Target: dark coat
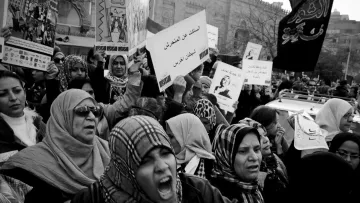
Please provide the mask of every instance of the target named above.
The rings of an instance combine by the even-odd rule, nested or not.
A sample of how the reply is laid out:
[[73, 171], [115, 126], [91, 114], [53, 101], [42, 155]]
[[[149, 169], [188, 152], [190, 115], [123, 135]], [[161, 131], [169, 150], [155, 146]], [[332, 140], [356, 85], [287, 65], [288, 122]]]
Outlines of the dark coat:
[[[182, 183], [183, 195], [182, 203], [215, 203], [232, 202], [221, 195], [220, 191], [212, 186], [207, 180], [193, 176], [185, 174], [179, 174]], [[82, 191], [75, 196], [71, 202], [72, 203], [105, 203], [100, 186], [99, 187], [99, 182], [95, 182], [97, 183], [92, 184], [89, 188]], [[236, 200], [232, 201], [236, 203]]]
[[336, 88], [336, 89], [333, 93], [334, 96], [343, 97], [348, 97], [349, 92], [348, 91], [346, 87], [347, 86], [339, 86], [337, 87]]
[[[23, 143], [15, 136], [14, 132], [10, 126], [0, 117], [0, 154], [8, 152], [17, 150], [19, 151], [27, 147], [24, 143]], [[36, 142], [40, 142], [45, 136], [46, 132], [46, 125], [42, 122], [42, 118], [39, 116], [34, 118], [34, 122], [33, 123], [37, 130]]]

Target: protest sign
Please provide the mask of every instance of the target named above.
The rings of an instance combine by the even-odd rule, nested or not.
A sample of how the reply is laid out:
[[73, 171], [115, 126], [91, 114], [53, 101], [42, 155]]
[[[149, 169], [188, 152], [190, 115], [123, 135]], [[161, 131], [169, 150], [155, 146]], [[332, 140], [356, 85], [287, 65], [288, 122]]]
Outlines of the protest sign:
[[209, 44], [209, 48], [212, 48], [217, 49], [218, 39], [218, 28], [214, 26], [207, 24], [207, 28]]
[[4, 38], [2, 37], [0, 37], [0, 59], [4, 58], [3, 57], [4, 49], [3, 50], [4, 46]]
[[245, 59], [244, 61], [243, 59], [243, 68], [245, 76], [245, 84], [263, 85], [267, 86], [271, 85], [272, 64], [273, 63], [269, 61], [249, 60]]
[[328, 149], [328, 146], [325, 139], [326, 135], [326, 132], [320, 128], [318, 124], [316, 124], [314, 120], [308, 113], [304, 112], [295, 115], [295, 119], [294, 140], [294, 145], [296, 149], [300, 150], [304, 150], [321, 148]]
[[95, 45], [97, 50], [103, 51], [107, 54], [111, 55], [118, 54], [127, 54], [136, 53], [136, 47], [145, 46], [146, 35], [147, 33], [146, 26], [146, 22], [149, 15], [149, 0], [120, 0], [118, 1], [96, 0], [96, 9], [97, 13], [96, 18], [96, 40]]
[[9, 40], [5, 44], [4, 49], [4, 53], [2, 62], [14, 65], [46, 71], [45, 70], [47, 65], [52, 59], [55, 37], [55, 31], [57, 15], [57, 0], [46, 0], [40, 1], [22, 0], [14, 1], [4, 0], [7, 5], [7, 9], [3, 17], [6, 26], [12, 29], [12, 35]]
[[262, 47], [262, 45], [257, 44], [250, 42], [248, 42], [246, 49], [243, 56], [243, 59], [254, 60], [258, 60], [259, 58]]
[[233, 107], [234, 103], [238, 100], [244, 81], [244, 77], [243, 70], [239, 69], [235, 67], [219, 61], [216, 72], [212, 81], [212, 84], [208, 92], [214, 94], [217, 98], [220, 108], [227, 111], [234, 112], [235, 110]]
[[207, 33], [206, 14], [204, 10], [164, 30], [163, 30], [147, 40], [146, 46], [151, 55], [160, 90], [163, 91], [172, 84], [175, 78], [180, 75], [184, 76], [193, 70], [209, 58], [208, 42]]

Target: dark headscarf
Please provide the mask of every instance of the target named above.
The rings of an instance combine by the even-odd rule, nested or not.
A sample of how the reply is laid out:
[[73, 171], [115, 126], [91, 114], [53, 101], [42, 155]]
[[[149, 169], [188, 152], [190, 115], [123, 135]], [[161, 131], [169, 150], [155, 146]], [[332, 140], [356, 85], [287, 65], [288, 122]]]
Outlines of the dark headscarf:
[[300, 161], [298, 172], [299, 171], [290, 183], [290, 193], [291, 202], [300, 203], [306, 202], [309, 203], [315, 203], [324, 202], [328, 203], [349, 202], [348, 198], [352, 188], [352, 181], [354, 177], [353, 171], [350, 165], [343, 160], [343, 159], [332, 153], [326, 152], [318, 152], [305, 156]]

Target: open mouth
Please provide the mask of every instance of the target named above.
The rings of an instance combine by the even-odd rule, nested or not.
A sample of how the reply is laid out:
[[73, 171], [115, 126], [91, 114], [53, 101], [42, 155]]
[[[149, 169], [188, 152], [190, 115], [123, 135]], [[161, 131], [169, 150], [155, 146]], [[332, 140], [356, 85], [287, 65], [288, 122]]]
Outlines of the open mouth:
[[165, 200], [171, 198], [173, 194], [172, 191], [172, 180], [171, 176], [168, 176], [161, 179], [160, 180], [158, 184], [158, 191], [160, 195], [161, 198]]
[[89, 125], [84, 127], [86, 128], [84, 129], [88, 129], [93, 130], [95, 126], [93, 125]]
[[256, 172], [259, 170], [259, 166], [257, 165], [253, 165], [248, 167], [247, 167], [249, 171]]

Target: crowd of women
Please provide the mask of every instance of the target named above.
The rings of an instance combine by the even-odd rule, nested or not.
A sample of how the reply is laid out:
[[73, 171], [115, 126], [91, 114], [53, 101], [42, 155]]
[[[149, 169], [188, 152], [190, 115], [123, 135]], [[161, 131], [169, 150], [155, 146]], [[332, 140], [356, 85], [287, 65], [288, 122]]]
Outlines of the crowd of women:
[[[0, 69], [0, 202], [13, 203], [49, 202], [62, 203], [169, 202], [243, 202], [247, 203], [296, 202], [358, 202], [360, 197], [360, 138], [350, 130], [354, 108], [346, 101], [339, 99], [329, 99], [316, 116], [316, 121], [327, 134], [328, 152], [322, 149], [302, 150], [295, 149], [294, 142], [288, 143], [284, 140], [285, 130], [279, 123], [277, 111], [260, 103], [245, 111], [243, 95], [235, 105], [242, 116], [227, 113], [220, 109], [215, 96], [208, 93], [212, 78], [203, 75], [204, 65], [200, 65], [187, 75], [177, 77], [172, 85], [164, 92], [159, 92], [151, 61], [140, 53], [131, 67], [126, 55], [115, 55], [107, 57], [91, 50], [86, 61], [75, 55], [65, 56], [58, 47], [46, 71], [21, 69], [1, 64]], [[243, 92], [249, 95], [256, 94], [257, 86], [245, 86]], [[292, 116], [287, 121], [294, 127]], [[210, 74], [217, 70], [215, 64]], [[263, 101], [268, 100], [267, 95], [263, 95]], [[106, 66], [108, 73], [104, 74]]]

